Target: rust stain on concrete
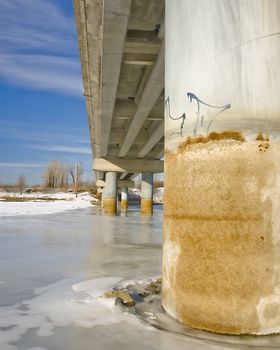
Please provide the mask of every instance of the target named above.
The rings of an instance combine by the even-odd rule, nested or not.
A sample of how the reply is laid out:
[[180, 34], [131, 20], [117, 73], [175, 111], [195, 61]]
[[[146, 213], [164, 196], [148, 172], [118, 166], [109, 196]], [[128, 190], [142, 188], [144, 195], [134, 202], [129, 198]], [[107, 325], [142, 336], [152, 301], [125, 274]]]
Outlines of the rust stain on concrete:
[[128, 200], [126, 200], [122, 199], [121, 202], [121, 209], [127, 209], [128, 207]]
[[270, 147], [269, 140], [269, 139], [268, 135], [266, 135], [262, 133], [259, 132], [256, 137], [256, 140], [259, 141], [258, 147], [259, 151], [263, 153], [267, 151], [266, 150]]
[[256, 140], [259, 141], [269, 141], [269, 136], [260, 132], [256, 135]]
[[226, 130], [228, 131], [218, 132], [212, 132], [205, 136], [200, 135], [196, 137], [189, 137], [179, 145], [178, 150], [178, 152], [184, 152], [186, 146], [195, 144], [202, 143], [204, 144], [210, 142], [208, 141], [229, 140], [245, 141], [245, 140], [241, 132], [232, 130]]
[[[241, 133], [231, 132], [212, 133], [205, 139], [187, 140], [179, 146], [177, 152], [170, 152], [165, 155], [165, 190], [163, 262], [163, 307], [172, 315], [182, 322], [193, 327], [215, 332], [236, 334], [245, 333], [258, 333], [267, 327], [257, 307], [261, 300], [269, 300], [279, 282], [279, 244], [275, 234], [279, 227], [279, 220], [275, 213], [274, 200], [270, 194], [280, 189], [277, 179], [280, 144], [271, 142], [270, 147], [265, 153], [260, 153], [257, 146], [264, 140], [246, 141]], [[271, 308], [264, 308], [265, 315], [272, 314]]]
[[105, 212], [105, 213], [109, 214], [113, 214], [116, 213], [116, 198], [104, 198], [103, 201], [103, 208]]
[[152, 214], [153, 212], [153, 203], [152, 199], [149, 199], [141, 198], [141, 213], [144, 214]]

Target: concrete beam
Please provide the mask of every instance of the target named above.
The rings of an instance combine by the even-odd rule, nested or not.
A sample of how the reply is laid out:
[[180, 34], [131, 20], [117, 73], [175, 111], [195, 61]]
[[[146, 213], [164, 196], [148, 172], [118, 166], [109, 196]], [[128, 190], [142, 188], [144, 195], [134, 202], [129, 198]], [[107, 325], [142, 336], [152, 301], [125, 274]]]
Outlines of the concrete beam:
[[145, 121], [149, 114], [152, 108], [162, 91], [164, 86], [164, 45], [163, 43], [155, 65], [149, 78], [144, 89], [139, 102], [138, 108], [128, 128], [126, 136], [122, 145], [119, 153], [119, 157], [125, 157], [138, 134]]
[[164, 135], [164, 121], [162, 121], [151, 135], [149, 139], [144, 146], [143, 146], [138, 155], [139, 158], [145, 157], [149, 152], [161, 139]]
[[139, 177], [139, 173], [134, 173], [134, 174], [130, 176], [130, 180], [135, 181], [135, 180], [137, 177], [138, 175]]
[[129, 174], [126, 172], [122, 174], [119, 176], [119, 179], [122, 180]]
[[123, 55], [123, 63], [126, 64], [134, 65], [149, 66], [153, 66], [156, 60], [156, 55], [137, 53], [135, 54], [131, 53], [127, 53]]
[[130, 0], [106, 0], [104, 3], [104, 13], [103, 36], [103, 44], [101, 86], [102, 86], [101, 95], [101, 147], [100, 152], [101, 156], [106, 156], [107, 154], [112, 120], [115, 102], [121, 67], [124, 44], [125, 40], [130, 9]]
[[[134, 181], [130, 180], [119, 180], [117, 181], [117, 185], [119, 188], [123, 187], [127, 187], [131, 188], [135, 187], [135, 185]], [[102, 187], [101, 188], [106, 186], [106, 182], [103, 180], [99, 180], [96, 182], [96, 186], [98, 187]]]
[[[78, 41], [81, 65], [84, 90], [84, 94], [86, 102], [89, 128], [93, 154], [98, 157], [100, 156], [100, 92], [99, 79], [97, 79], [101, 73], [102, 42], [100, 32], [100, 28], [102, 24], [103, 10], [103, 0], [91, 0], [90, 5], [85, 1], [73, 0], [78, 37]], [[88, 22], [88, 18], [90, 18], [90, 23]]]
[[101, 180], [103, 180], [105, 176], [104, 172], [98, 171], [95, 172], [96, 181]]
[[143, 92], [143, 91], [150, 76], [153, 68], [152, 66], [147, 66], [149, 67], [146, 67], [141, 79], [137, 91], [135, 95], [135, 101], [138, 106]]
[[[127, 132], [126, 131], [124, 128], [112, 128], [111, 131], [109, 142], [110, 145], [119, 144], [121, 144], [125, 137]], [[135, 141], [135, 143], [139, 143], [142, 144], [147, 142], [147, 135], [146, 135], [143, 133], [138, 135]]]
[[160, 159], [164, 157], [164, 149], [161, 150], [157, 153], [155, 157], [156, 159]]
[[[152, 121], [163, 121], [163, 118], [161, 117], [149, 117], [145, 120]], [[127, 120], [131, 119], [131, 117], [125, 116], [121, 116], [117, 117], [114, 117], [114, 119], [121, 120]]]
[[146, 172], [153, 173], [159, 173], [163, 172], [163, 161], [158, 160], [142, 159], [132, 159], [110, 158], [107, 159], [103, 158], [95, 158], [93, 162], [93, 169], [96, 170], [108, 172], [116, 172], [125, 173], [123, 172], [132, 173]]
[[158, 39], [151, 41], [144, 40], [140, 38], [127, 38], [124, 47], [124, 52], [127, 53], [132, 53], [153, 54], [158, 54], [161, 48], [161, 43], [160, 39]]
[[135, 182], [130, 180], [121, 180], [123, 181], [118, 181], [118, 188], [126, 187], [129, 188], [134, 188], [135, 186]]
[[126, 117], [130, 119], [135, 113], [137, 109], [137, 106], [134, 100], [125, 99], [121, 99], [117, 98], [116, 100], [114, 112], [114, 118], [122, 117]]

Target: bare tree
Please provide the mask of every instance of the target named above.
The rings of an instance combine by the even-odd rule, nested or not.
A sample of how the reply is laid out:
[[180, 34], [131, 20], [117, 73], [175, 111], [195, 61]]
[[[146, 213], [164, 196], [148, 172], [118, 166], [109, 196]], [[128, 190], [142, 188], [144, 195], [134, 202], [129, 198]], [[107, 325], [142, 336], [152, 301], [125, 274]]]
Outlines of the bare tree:
[[70, 165], [68, 169], [70, 177], [71, 180], [74, 185], [75, 183], [75, 165]]
[[47, 187], [54, 188], [58, 186], [60, 181], [61, 181], [61, 164], [57, 161], [51, 161], [48, 165], [46, 170], [45, 171], [43, 176], [44, 178], [45, 184]]
[[64, 187], [68, 187], [69, 168], [68, 165], [64, 164], [63, 163], [60, 167], [59, 176], [59, 186], [63, 188]]
[[24, 175], [20, 175], [18, 179], [17, 185], [18, 187], [18, 189], [21, 195], [23, 193], [25, 185], [25, 177]]
[[77, 198], [77, 195], [81, 181], [81, 177], [84, 171], [84, 170], [80, 162], [76, 162], [75, 165], [70, 166], [69, 169], [69, 173], [73, 183], [74, 187], [74, 191]]

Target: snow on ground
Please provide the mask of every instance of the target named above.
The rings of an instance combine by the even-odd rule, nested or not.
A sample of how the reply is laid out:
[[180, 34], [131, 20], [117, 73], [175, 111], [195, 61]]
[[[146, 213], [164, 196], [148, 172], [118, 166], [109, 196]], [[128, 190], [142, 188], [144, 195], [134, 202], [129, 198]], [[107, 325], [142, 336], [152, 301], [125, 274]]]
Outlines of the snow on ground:
[[[72, 193], [62, 193], [64, 192], [48, 194], [44, 193], [35, 193], [25, 194], [14, 193], [0, 192], [0, 217], [8, 216], [29, 215], [34, 215], [51, 214], [61, 212], [66, 210], [86, 208], [92, 206], [92, 202], [97, 202], [97, 200], [87, 192], [79, 193], [77, 197]], [[28, 201], [17, 202], [9, 201], [7, 202], [3, 200], [3, 197], [7, 197], [26, 198]], [[51, 198], [57, 200], [40, 200], [40, 198]]]
[[163, 203], [164, 189], [163, 187], [160, 187], [155, 189], [154, 188], [153, 201], [156, 204], [161, 204]]
[[[154, 189], [153, 198], [153, 203], [156, 204], [163, 204], [164, 187], [160, 187]], [[141, 196], [141, 192], [139, 189], [135, 188], [133, 189], [129, 189], [129, 199], [132, 200], [136, 200], [136, 199], [140, 200]]]

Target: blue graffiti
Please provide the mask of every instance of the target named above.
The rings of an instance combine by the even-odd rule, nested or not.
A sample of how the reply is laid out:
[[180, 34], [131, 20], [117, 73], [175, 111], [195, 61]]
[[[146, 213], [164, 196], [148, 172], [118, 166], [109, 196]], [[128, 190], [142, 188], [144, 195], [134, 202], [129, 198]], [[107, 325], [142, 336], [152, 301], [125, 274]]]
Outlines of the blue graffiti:
[[[203, 127], [204, 125], [204, 115], [200, 115], [201, 108], [201, 104], [211, 108], [218, 109], [217, 114], [216, 112], [212, 118], [211, 118], [207, 127], [207, 135], [209, 132], [210, 128], [217, 117], [226, 110], [231, 108], [231, 104], [227, 104], [223, 106], [217, 106], [209, 104], [205, 102], [200, 99], [194, 94], [188, 91], [187, 96], [187, 97], [192, 104], [193, 100], [195, 100], [197, 104], [196, 121], [195, 126], [193, 130], [193, 135], [196, 136], [199, 123], [200, 121], [200, 126]], [[180, 128], [180, 132], [176, 132], [181, 135], [182, 138], [183, 136], [183, 131], [185, 123], [187, 117], [185, 113], [178, 117], [172, 117], [171, 113], [170, 100], [169, 95], [165, 101], [165, 106], [167, 110], [168, 116], [170, 119], [175, 120], [181, 120]]]

